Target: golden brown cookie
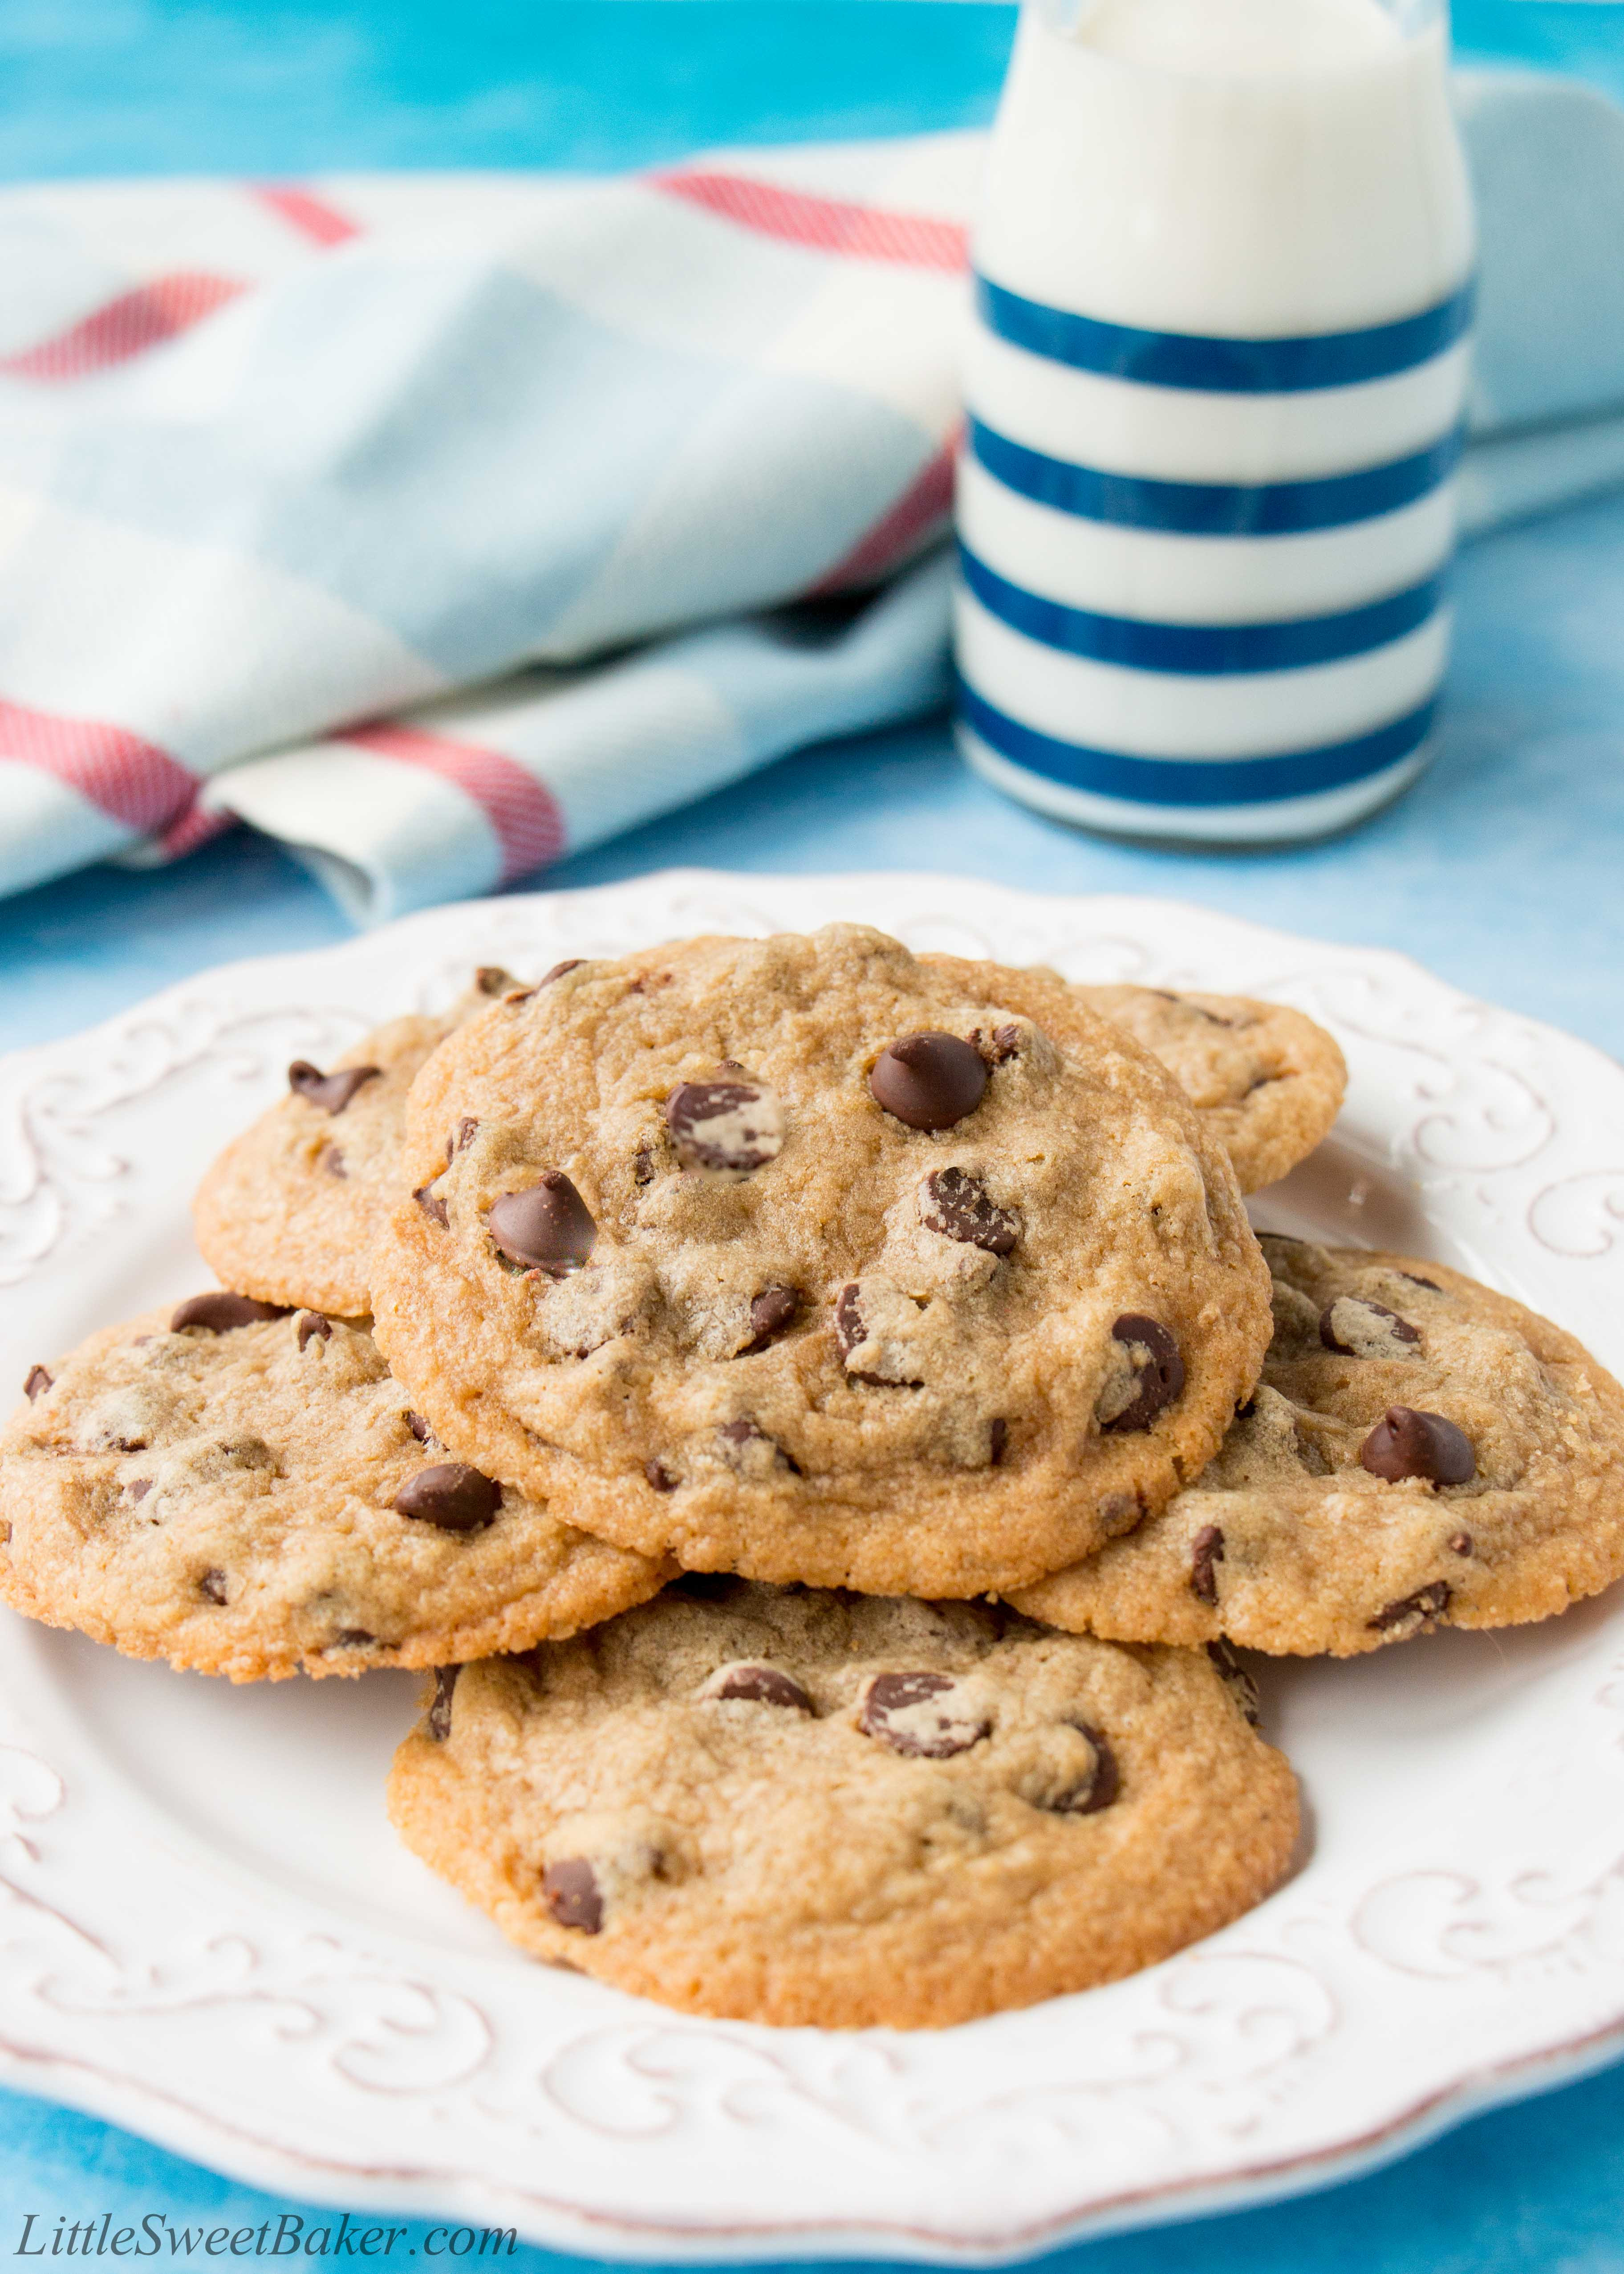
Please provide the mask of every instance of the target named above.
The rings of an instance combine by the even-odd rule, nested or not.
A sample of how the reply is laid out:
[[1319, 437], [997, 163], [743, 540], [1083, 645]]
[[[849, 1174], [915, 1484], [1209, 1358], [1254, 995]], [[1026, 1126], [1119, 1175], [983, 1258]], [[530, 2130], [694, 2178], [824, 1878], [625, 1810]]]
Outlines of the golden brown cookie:
[[1100, 1635], [1189, 1644], [1221, 1638], [1275, 1653], [1358, 1654], [1439, 1624], [1492, 1627], [1546, 1618], [1624, 1576], [1624, 1391], [1573, 1337], [1515, 1302], [1438, 1264], [1263, 1236], [1275, 1279], [1276, 1331], [1259, 1389], [1200, 1480], [1129, 1536], [1014, 1599], [1034, 1617]]
[[788, 2025], [938, 2027], [1115, 1979], [1164, 1958], [1261, 1901], [1288, 1869], [1298, 1824], [1291, 1769], [1250, 1727], [1242, 1697], [1204, 1653], [1122, 1647], [1058, 1635], [984, 1606], [929, 1603], [691, 1580], [579, 1640], [440, 1675], [418, 1729], [400, 1748], [389, 1784], [389, 1812], [408, 1845], [531, 1954], [686, 2011]]
[[26, 1404], [0, 1437], [0, 1598], [33, 1618], [79, 1630], [124, 1652], [242, 1681], [305, 1673], [355, 1675], [377, 1666], [426, 1667], [572, 1632], [649, 1597], [669, 1569], [569, 1530], [541, 1507], [453, 1462], [414, 1412], [365, 1330], [309, 1311], [277, 1316], [269, 1306], [217, 1290], [175, 1311], [153, 1313], [94, 1336], [64, 1360], [31, 1371]]
[[1207, 1459], [1254, 1378], [1267, 1337], [1267, 1280], [1226, 1156], [1155, 1061], [1049, 978], [986, 966], [931, 967], [876, 931], [840, 925], [809, 937], [707, 941], [572, 968], [526, 997], [511, 996], [441, 1047], [411, 1092], [402, 1199], [373, 1254], [375, 1329], [394, 1368], [447, 1444], [618, 1545], [762, 1577], [953, 1597], [1013, 1586], [1062, 1566], [1164, 1501]]
[[289, 1092], [225, 1148], [205, 1176], [192, 1207], [194, 1235], [203, 1256], [226, 1285], [277, 1303], [310, 1305], [344, 1316], [362, 1316], [371, 1307], [366, 1255], [392, 1197], [408, 1092], [418, 1070], [440, 1041], [515, 983], [505, 970], [483, 968], [468, 994], [444, 1016], [408, 1015], [380, 1026], [325, 1071], [298, 1059], [289, 1068]]

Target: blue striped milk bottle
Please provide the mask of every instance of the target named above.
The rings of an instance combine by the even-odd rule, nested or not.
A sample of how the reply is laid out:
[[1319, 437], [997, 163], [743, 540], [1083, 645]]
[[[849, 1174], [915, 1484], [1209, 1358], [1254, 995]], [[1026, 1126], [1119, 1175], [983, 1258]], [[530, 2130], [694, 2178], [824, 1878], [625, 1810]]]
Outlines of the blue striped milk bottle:
[[973, 254], [976, 306], [966, 367], [967, 432], [959, 479], [958, 730], [964, 756], [986, 778], [1035, 806], [1092, 828], [1167, 840], [1282, 841], [1346, 826], [1401, 790], [1425, 764], [1448, 648], [1447, 576], [1471, 306], [1473, 213], [1448, 95], [1447, 24], [1425, 0], [1026, 0], [991, 145]]

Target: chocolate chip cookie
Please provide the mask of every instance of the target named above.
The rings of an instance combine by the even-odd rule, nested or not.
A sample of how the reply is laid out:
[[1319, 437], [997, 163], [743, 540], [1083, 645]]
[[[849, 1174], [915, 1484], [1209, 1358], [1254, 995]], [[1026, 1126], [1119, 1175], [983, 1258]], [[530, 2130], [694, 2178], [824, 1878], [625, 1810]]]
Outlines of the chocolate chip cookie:
[[1267, 1280], [1226, 1155], [1158, 1064], [1049, 976], [919, 960], [880, 932], [839, 925], [810, 937], [709, 941], [568, 968], [442, 1044], [411, 1092], [400, 1201], [372, 1256], [377, 1336], [415, 1404], [456, 1454], [620, 1546], [756, 1577], [946, 1597], [1012, 1587], [1062, 1567], [1161, 1504], [1209, 1457], [1255, 1378], [1267, 1337]]
[[313, 1311], [291, 1312], [219, 1290], [96, 1335], [64, 1360], [31, 1369], [25, 1404], [0, 1438], [0, 1599], [37, 1620], [77, 1629], [129, 1654], [245, 1680], [305, 1673], [353, 1675], [377, 1666], [425, 1667], [574, 1631], [650, 1596], [668, 1569], [568, 1529], [540, 1506], [452, 1458], [410, 1406], [367, 1333]]
[[1275, 1332], [1260, 1384], [1199, 1481], [1126, 1539], [1015, 1598], [1025, 1611], [1064, 1627], [1116, 1637], [1192, 1644], [1222, 1637], [1274, 1653], [1355, 1655], [1442, 1624], [1487, 1628], [1545, 1618], [1624, 1577], [1624, 1389], [1569, 1336], [1511, 1299], [1435, 1263], [1263, 1236], [1274, 1278]]
[[1348, 1070], [1335, 1038], [1304, 1014], [1285, 1005], [1239, 997], [1120, 986], [1078, 986], [1074, 990], [1088, 1007], [1126, 1029], [1168, 1068], [1228, 1150], [1243, 1192], [1253, 1192], [1283, 1176], [1319, 1144], [1336, 1119], [1345, 1092]]
[[578, 1640], [442, 1674], [390, 1777], [389, 1811], [406, 1843], [531, 1954], [687, 2011], [787, 2025], [937, 2027], [1111, 1980], [1163, 1958], [1259, 1902], [1288, 1868], [1298, 1813], [1290, 1767], [1249, 1725], [1243, 1697], [1205, 1653], [1122, 1647], [1056, 1634], [989, 1607], [861, 1597], [693, 1578]]
[[193, 1227], [199, 1249], [225, 1284], [279, 1303], [312, 1305], [340, 1316], [363, 1316], [369, 1309], [368, 1251], [390, 1201], [410, 1086], [425, 1059], [444, 1037], [515, 983], [506, 971], [487, 966], [454, 1009], [444, 1016], [409, 1015], [381, 1025], [326, 1070], [297, 1059], [288, 1068], [289, 1092], [227, 1148], [207, 1171], [194, 1201]]

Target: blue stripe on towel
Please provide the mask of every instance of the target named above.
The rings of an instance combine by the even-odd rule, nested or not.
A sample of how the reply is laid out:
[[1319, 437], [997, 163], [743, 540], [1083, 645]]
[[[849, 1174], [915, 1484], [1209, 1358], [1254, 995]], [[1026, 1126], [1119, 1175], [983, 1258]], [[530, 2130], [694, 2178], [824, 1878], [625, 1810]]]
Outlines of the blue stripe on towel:
[[961, 545], [959, 563], [966, 589], [988, 612], [1009, 627], [1051, 649], [1102, 663], [1170, 674], [1214, 675], [1305, 668], [1356, 657], [1403, 637], [1425, 623], [1440, 606], [1445, 584], [1442, 576], [1354, 609], [1322, 616], [1262, 622], [1185, 624], [1126, 618], [1079, 609], [1030, 592], [1002, 577]]
[[1294, 535], [1358, 523], [1411, 504], [1439, 487], [1454, 472], [1463, 439], [1458, 430], [1410, 457], [1346, 473], [1270, 485], [1228, 485], [1173, 481], [1102, 471], [1047, 456], [971, 419], [968, 446], [978, 463], [1002, 485], [1041, 504], [1079, 518], [1162, 532], [1199, 537], [1266, 537]]
[[1144, 384], [1225, 394], [1296, 393], [1366, 382], [1407, 371], [1444, 352], [1465, 335], [1471, 321], [1475, 289], [1470, 282], [1445, 301], [1403, 320], [1354, 331], [1259, 339], [1229, 338], [1150, 330], [1109, 323], [1033, 301], [978, 276], [974, 282], [981, 320], [997, 335], [1038, 356], [1077, 368]]
[[1017, 765], [1079, 790], [1153, 806], [1207, 807], [1261, 803], [1334, 789], [1379, 773], [1418, 749], [1431, 727], [1438, 708], [1435, 698], [1387, 726], [1344, 742], [1265, 757], [1235, 760], [1166, 760], [1106, 751], [1065, 742], [1026, 727], [988, 703], [961, 680], [959, 691], [959, 717], [990, 749]]

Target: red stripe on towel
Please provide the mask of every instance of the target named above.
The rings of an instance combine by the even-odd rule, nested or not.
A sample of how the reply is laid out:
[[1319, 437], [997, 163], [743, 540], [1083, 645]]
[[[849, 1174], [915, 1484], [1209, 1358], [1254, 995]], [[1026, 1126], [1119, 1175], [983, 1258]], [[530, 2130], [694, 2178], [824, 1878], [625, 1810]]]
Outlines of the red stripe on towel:
[[956, 434], [924, 467], [903, 494], [882, 515], [852, 550], [810, 589], [814, 597], [872, 583], [887, 574], [951, 516], [953, 495], [954, 464], [959, 439]]
[[10, 377], [52, 384], [80, 380], [117, 365], [182, 334], [248, 289], [237, 280], [206, 272], [175, 272], [135, 288], [95, 310], [64, 331], [0, 360], [0, 372]]
[[139, 836], [159, 835], [188, 811], [197, 790], [197, 778], [164, 751], [126, 729], [103, 721], [75, 719], [0, 701], [0, 756], [26, 763], [50, 775]]
[[652, 187], [696, 205], [722, 219], [780, 240], [843, 256], [955, 272], [966, 266], [968, 232], [964, 224], [815, 195], [767, 182], [725, 173], [673, 171], [648, 177]]
[[500, 753], [452, 740], [419, 728], [384, 722], [348, 731], [333, 738], [428, 770], [454, 783], [482, 810], [496, 835], [502, 852], [501, 884], [508, 883], [558, 858], [565, 849], [567, 834], [563, 812], [550, 791], [520, 763]]
[[285, 222], [317, 244], [327, 247], [362, 234], [360, 225], [310, 192], [296, 184], [247, 184], [248, 192]]

